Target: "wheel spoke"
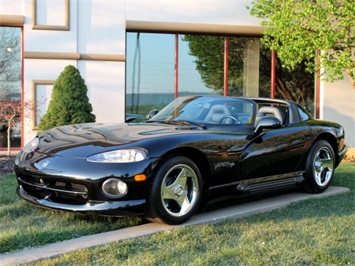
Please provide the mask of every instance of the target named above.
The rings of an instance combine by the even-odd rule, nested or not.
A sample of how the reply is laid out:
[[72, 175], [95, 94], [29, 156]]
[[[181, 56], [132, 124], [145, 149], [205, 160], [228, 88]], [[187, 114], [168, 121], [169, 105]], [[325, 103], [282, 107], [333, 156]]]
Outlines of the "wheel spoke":
[[181, 207], [180, 213], [186, 213], [189, 209], [191, 205], [191, 202], [187, 196], [186, 194], [182, 202], [181, 201], [181, 205], [179, 204]]
[[186, 175], [187, 170], [185, 168], [181, 168], [179, 173], [178, 175], [172, 184], [168, 185], [164, 185], [162, 189], [162, 196], [163, 200], [174, 200], [181, 207], [187, 199], [186, 193], [187, 195], [186, 187], [187, 173]]
[[328, 148], [322, 147], [317, 153], [314, 159], [314, 174], [315, 182], [320, 186], [328, 185], [327, 184], [330, 180], [332, 175], [334, 164], [333, 159], [330, 151]]
[[194, 170], [190, 166], [183, 164], [179, 164], [170, 169], [164, 178], [161, 188], [161, 199], [164, 207], [169, 214], [173, 216], [179, 217], [187, 214], [195, 206], [199, 196], [198, 192], [199, 188], [198, 183], [198, 178]]

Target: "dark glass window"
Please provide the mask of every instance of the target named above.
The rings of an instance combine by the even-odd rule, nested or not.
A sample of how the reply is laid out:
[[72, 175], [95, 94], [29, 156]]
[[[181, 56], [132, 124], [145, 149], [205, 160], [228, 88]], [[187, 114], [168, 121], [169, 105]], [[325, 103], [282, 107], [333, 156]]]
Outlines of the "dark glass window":
[[283, 67], [281, 62], [278, 58], [276, 66], [276, 92], [275, 97], [284, 99], [291, 100], [305, 107], [310, 113], [314, 113], [314, 99], [315, 81], [314, 74], [307, 72], [305, 68], [304, 64], [298, 64], [294, 69], [290, 70]]
[[22, 87], [21, 82], [22, 76], [21, 33], [21, 28], [13, 27], [0, 27], [0, 148], [8, 147], [7, 134], [7, 130], [10, 126], [10, 147], [21, 147], [21, 95]]
[[306, 109], [305, 109], [300, 106], [298, 106], [298, 111], [300, 116], [300, 120], [303, 121], [309, 120], [311, 117], [311, 116]]
[[313, 113], [314, 91], [314, 76], [306, 72], [302, 63], [292, 70], [285, 69], [278, 59], [275, 70], [271, 70], [271, 51], [263, 46], [258, 37], [223, 36], [187, 34], [160, 34], [129, 32], [127, 36], [126, 95], [126, 113], [145, 115], [151, 110], [155, 109], [159, 110], [177, 96], [192, 95], [215, 94], [236, 96], [271, 97], [271, 78], [272, 72], [276, 74], [276, 81], [275, 98], [292, 100], [306, 106], [309, 111]]
[[206, 87], [202, 80], [200, 75], [196, 69], [195, 58], [189, 54], [187, 43], [178, 36], [178, 42], [176, 43], [176, 34], [131, 33], [127, 33], [127, 50], [126, 73], [126, 114], [138, 114], [146, 116], [150, 110], [157, 109], [159, 110], [174, 99], [176, 92], [179, 96], [195, 94], [208, 94], [213, 91]]

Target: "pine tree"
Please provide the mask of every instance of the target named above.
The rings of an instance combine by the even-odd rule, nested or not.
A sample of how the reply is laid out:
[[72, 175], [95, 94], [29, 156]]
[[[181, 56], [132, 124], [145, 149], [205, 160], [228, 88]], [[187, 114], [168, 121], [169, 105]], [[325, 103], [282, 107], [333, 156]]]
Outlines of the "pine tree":
[[54, 84], [51, 99], [47, 111], [42, 118], [39, 125], [39, 129], [43, 131], [54, 127], [71, 124], [82, 123], [95, 122], [95, 115], [91, 113], [93, 111], [87, 95], [87, 87], [78, 70], [73, 65], [67, 65]]

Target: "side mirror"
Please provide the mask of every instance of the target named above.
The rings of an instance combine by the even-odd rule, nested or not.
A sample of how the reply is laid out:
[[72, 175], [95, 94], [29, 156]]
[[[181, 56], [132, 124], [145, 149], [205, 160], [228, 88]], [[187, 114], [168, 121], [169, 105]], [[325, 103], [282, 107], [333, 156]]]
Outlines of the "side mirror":
[[254, 132], [256, 136], [257, 135], [259, 134], [265, 129], [276, 129], [281, 127], [281, 121], [278, 119], [274, 117], [268, 116], [270, 117], [262, 117], [258, 122], [256, 126], [256, 128]]

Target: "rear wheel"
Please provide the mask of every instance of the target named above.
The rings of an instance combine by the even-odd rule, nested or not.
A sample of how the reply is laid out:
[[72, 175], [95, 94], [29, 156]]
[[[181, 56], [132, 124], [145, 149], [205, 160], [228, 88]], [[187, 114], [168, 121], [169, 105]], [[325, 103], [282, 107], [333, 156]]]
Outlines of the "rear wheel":
[[147, 205], [146, 218], [154, 222], [160, 222], [170, 224], [179, 224], [184, 222], [190, 218], [197, 210], [201, 199], [202, 183], [200, 172], [198, 168], [193, 161], [188, 158], [181, 156], [177, 156], [169, 159], [161, 165], [152, 183], [150, 194], [147, 199]]
[[326, 140], [322, 140], [315, 142], [311, 149], [307, 159], [305, 178], [304, 190], [308, 192], [316, 193], [320, 193], [324, 191], [328, 188], [330, 184], [334, 174], [335, 158], [334, 152], [331, 146]]

